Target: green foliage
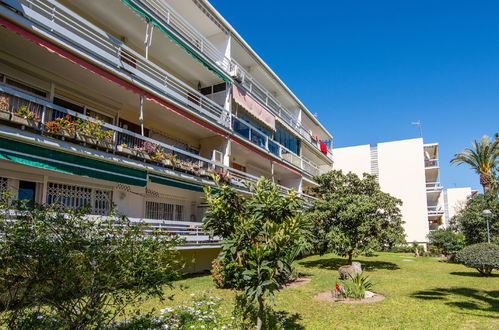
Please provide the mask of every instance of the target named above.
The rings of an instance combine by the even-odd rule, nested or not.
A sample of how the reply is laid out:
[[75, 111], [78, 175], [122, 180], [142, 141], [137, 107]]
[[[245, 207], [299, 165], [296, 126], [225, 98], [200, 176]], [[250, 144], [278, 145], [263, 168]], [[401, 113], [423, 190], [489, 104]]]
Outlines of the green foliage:
[[243, 197], [232, 188], [219, 180], [216, 188], [205, 187], [206, 200], [209, 207], [206, 217], [205, 229], [212, 235], [223, 237], [222, 250], [218, 258], [218, 264], [214, 270], [215, 281], [219, 286], [235, 288], [243, 291], [244, 301], [257, 305], [258, 314], [257, 327], [264, 321], [265, 305], [266, 298], [273, 302], [275, 291], [288, 282], [293, 271], [292, 263], [308, 244], [308, 225], [301, 212], [302, 205], [297, 195], [292, 191], [283, 196], [278, 187], [266, 179], [262, 179], [255, 183], [249, 184], [248, 189], [254, 193], [248, 197]]
[[480, 243], [478, 244], [470, 245], [457, 253], [456, 257], [456, 261], [463, 264], [468, 267], [477, 269], [481, 274], [485, 276], [489, 276], [494, 269], [499, 269], [499, 245], [490, 243]]
[[160, 310], [161, 316], [154, 316], [150, 314], [134, 316], [133, 318], [114, 323], [110, 328], [117, 330], [154, 329], [224, 329], [234, 329], [235, 325], [228, 315], [224, 314], [221, 305], [221, 298], [210, 296], [204, 294], [195, 295], [190, 305], [185, 304], [171, 308], [165, 308]]
[[2, 321], [10, 328], [68, 328], [75, 329], [104, 327], [118, 317], [122, 316], [126, 307], [139, 304], [141, 300], [151, 296], [163, 298], [163, 285], [168, 285], [178, 277], [179, 264], [175, 247], [178, 242], [176, 238], [155, 233], [145, 236], [142, 225], [133, 225], [127, 218], [114, 216], [99, 221], [86, 216], [84, 210], [65, 209], [63, 214], [58, 206], [50, 207], [37, 206], [12, 210], [17, 215], [14, 222], [5, 207], [9, 203], [3, 203], [2, 217], [0, 221], [0, 230], [3, 234], [0, 239], [0, 305], [4, 312]]
[[354, 254], [358, 254], [370, 249], [375, 249], [384, 246], [390, 247], [397, 243], [405, 241], [400, 210], [401, 201], [380, 190], [379, 184], [375, 181], [375, 177], [367, 174], [361, 179], [353, 173], [344, 174], [340, 171], [335, 170], [314, 178], [321, 185], [313, 189], [314, 195], [322, 197], [314, 202], [308, 213], [308, 217], [313, 223], [313, 233], [316, 241], [315, 246], [320, 253], [332, 250], [342, 256], [348, 256], [350, 264]]
[[457, 233], [449, 229], [439, 229], [430, 233], [428, 236], [429, 241], [431, 245], [439, 249], [440, 252], [446, 255], [450, 254], [455, 253], [465, 247], [465, 236], [461, 233]]
[[493, 213], [488, 217], [489, 222], [491, 242], [499, 244], [499, 205], [498, 192], [494, 190], [490, 190], [484, 194], [477, 194], [473, 196], [468, 200], [466, 205], [452, 220], [452, 227], [456, 230], [463, 233], [467, 244], [474, 244], [483, 242], [487, 242], [487, 219], [483, 214], [483, 210], [488, 209]]
[[369, 276], [364, 274], [364, 272], [356, 274], [350, 280], [340, 281], [339, 288], [338, 285], [335, 287], [339, 289], [339, 293], [341, 297], [348, 298], [361, 299], [365, 298], [365, 292], [371, 289], [374, 285], [371, 280]]
[[497, 181], [495, 180], [497, 173], [494, 174], [499, 165], [499, 138], [492, 139], [484, 135], [480, 141], [475, 140], [473, 143], [471, 148], [467, 148], [462, 152], [456, 153], [450, 163], [453, 164], [468, 164], [476, 173], [480, 175], [480, 184], [483, 186], [484, 192], [497, 185]]

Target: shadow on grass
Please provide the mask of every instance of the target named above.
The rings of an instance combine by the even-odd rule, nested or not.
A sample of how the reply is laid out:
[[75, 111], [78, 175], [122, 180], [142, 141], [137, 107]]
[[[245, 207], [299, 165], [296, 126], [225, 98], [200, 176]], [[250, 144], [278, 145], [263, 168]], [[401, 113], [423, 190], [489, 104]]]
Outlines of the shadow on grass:
[[[468, 272], [452, 272], [449, 274], [454, 275], [461, 276], [474, 277], [478, 277], [483, 278], [484, 276], [477, 271], [472, 271]], [[495, 273], [497, 274], [492, 274], [487, 277], [488, 278], [490, 278], [499, 277], [499, 274]]]
[[[307, 268], [320, 268], [330, 270], [338, 270], [338, 268], [347, 264], [347, 258], [336, 258], [332, 258], [307, 261], [302, 261], [298, 263]], [[389, 262], [381, 261], [353, 260], [361, 263], [364, 270], [370, 271], [378, 269], [395, 270], [400, 269], [396, 264]]]
[[[463, 309], [499, 313], [499, 291], [497, 290], [486, 291], [462, 287], [464, 288], [437, 288], [429, 290], [418, 291], [412, 294], [411, 297], [423, 300], [438, 300], [445, 301], [445, 304]], [[462, 301], [455, 301], [456, 297], [466, 299]]]
[[301, 318], [299, 314], [298, 313], [290, 314], [287, 312], [283, 311], [279, 311], [280, 315], [286, 318], [286, 320], [284, 323], [284, 329], [300, 330], [305, 329], [305, 327], [297, 323]]

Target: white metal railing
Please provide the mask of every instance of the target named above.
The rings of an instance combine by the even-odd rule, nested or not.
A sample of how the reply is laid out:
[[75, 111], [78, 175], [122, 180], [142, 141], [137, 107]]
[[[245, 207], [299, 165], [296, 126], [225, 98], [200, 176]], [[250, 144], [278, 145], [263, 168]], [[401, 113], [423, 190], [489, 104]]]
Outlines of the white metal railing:
[[440, 182], [430, 182], [426, 183], [426, 189], [428, 192], [441, 191], [444, 189], [442, 188], [444, 187], [440, 186]]
[[[179, 33], [192, 45], [221, 67], [229, 76], [237, 66], [243, 73], [242, 85], [274, 114], [293, 129], [300, 136], [307, 142], [320, 150], [320, 146], [318, 142], [313, 139], [309, 131], [301, 125], [300, 120], [287, 109], [265, 88], [260, 84], [238, 63], [233, 59], [229, 59], [223, 54], [195, 28], [164, 1], [158, 0], [139, 0], [165, 23]], [[332, 160], [332, 155], [329, 151], [326, 156]]]
[[318, 176], [324, 173], [319, 167], [310, 161], [302, 157], [302, 165], [303, 170], [307, 172], [312, 176]]
[[184, 245], [219, 245], [221, 240], [219, 237], [214, 237], [210, 238], [208, 234], [203, 231], [203, 222], [174, 221], [170, 220], [161, 220], [137, 218], [128, 218], [133, 223], [144, 223], [146, 227], [146, 232], [155, 230], [166, 233], [179, 236], [184, 239]]
[[[224, 175], [231, 184], [240, 189], [246, 189], [246, 182], [256, 182], [260, 178], [202, 157], [198, 155], [107, 123], [102, 122], [97, 119], [80, 114], [18, 90], [4, 84], [0, 84], [0, 96], [8, 96], [8, 105], [6, 109], [0, 109], [0, 120], [8, 121], [15, 124], [25, 126], [44, 134], [49, 134], [69, 142], [83, 144], [88, 147], [115, 153], [143, 161], [150, 162], [157, 166], [168, 168], [195, 176], [210, 178], [213, 173]], [[26, 106], [26, 109], [36, 109], [33, 113], [33, 119], [28, 120], [17, 115], [19, 109], [9, 105], [14, 104], [19, 107]], [[94, 123], [96, 127], [91, 133], [85, 132], [86, 123]], [[280, 190], [284, 193], [292, 189], [279, 185]], [[56, 122], [65, 121], [62, 125]]]
[[428, 206], [427, 209], [429, 215], [440, 215], [444, 214], [444, 209], [440, 206]]
[[202, 94], [160, 67], [150, 61], [104, 31], [54, 0], [19, 0], [23, 11], [23, 17], [49, 31], [69, 44], [85, 52], [92, 57], [100, 60], [123, 73], [131, 76], [153, 90], [180, 104], [190, 110], [204, 117], [228, 127], [230, 126], [230, 114], [224, 108]]
[[[194, 27], [171, 7], [166, 1], [158, 0], [141, 0], [139, 1], [152, 10], [154, 15], [155, 15], [161, 20], [163, 24], [166, 24], [173, 28], [176, 32], [180, 34], [193, 46], [199, 51], [204, 54], [227, 73], [230, 73], [231, 65], [230, 60], [222, 53], [207, 39]], [[136, 4], [137, 4], [137, 1], [132, 1]]]
[[439, 163], [437, 159], [433, 159], [431, 160], [425, 160], [425, 166], [426, 168], [439, 167]]

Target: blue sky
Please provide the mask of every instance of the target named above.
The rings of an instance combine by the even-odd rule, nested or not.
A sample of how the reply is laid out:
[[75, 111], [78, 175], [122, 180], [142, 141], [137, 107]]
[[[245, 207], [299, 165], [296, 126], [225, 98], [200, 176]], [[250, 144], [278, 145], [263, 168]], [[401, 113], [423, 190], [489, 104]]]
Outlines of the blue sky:
[[367, 0], [295, 1], [274, 1], [252, 0], [241, 5], [227, 0], [210, 1], [305, 104], [333, 134], [336, 147], [364, 144], [418, 137], [420, 132], [410, 121], [422, 120], [425, 142], [440, 142], [441, 182], [447, 187], [469, 186], [481, 190], [477, 176], [465, 166], [448, 166], [453, 154], [470, 145], [473, 140], [485, 134], [492, 135], [499, 131], [499, 1], [420, 0], [406, 1]]

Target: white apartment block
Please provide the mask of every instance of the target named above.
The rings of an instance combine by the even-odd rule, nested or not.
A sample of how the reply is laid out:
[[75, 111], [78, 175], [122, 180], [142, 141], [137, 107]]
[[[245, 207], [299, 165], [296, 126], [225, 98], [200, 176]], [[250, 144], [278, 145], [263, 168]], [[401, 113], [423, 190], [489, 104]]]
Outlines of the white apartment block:
[[334, 149], [334, 169], [339, 169], [345, 172], [352, 172], [362, 177], [363, 173], [368, 173], [376, 176], [382, 190], [402, 200], [403, 204], [401, 208], [407, 242], [416, 242], [423, 243], [427, 242], [427, 236], [430, 231], [444, 226], [455, 213], [455, 206], [462, 203], [471, 193], [471, 188], [449, 189], [447, 195], [447, 204], [444, 198], [444, 190], [439, 181], [438, 143], [425, 144], [421, 138], [412, 139], [380, 143], [374, 146], [364, 145]]
[[284, 191], [294, 188], [307, 203], [313, 198], [303, 193], [306, 188], [316, 185], [312, 178], [332, 167], [331, 135], [323, 126], [207, 0], [0, 0], [0, 191], [11, 191], [14, 197], [49, 204], [57, 201], [69, 207], [88, 206], [93, 214], [106, 216], [113, 208], [135, 221], [144, 221], [153, 226], [184, 236], [187, 242], [182, 248], [188, 259], [195, 256], [199, 262], [190, 270], [206, 269], [220, 246], [201, 232], [201, 224], [206, 207], [202, 200], [203, 186], [212, 185], [211, 173], [225, 173], [233, 186], [243, 194], [247, 193], [244, 183], [263, 177], [271, 178]]

